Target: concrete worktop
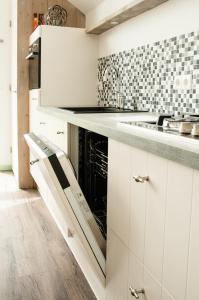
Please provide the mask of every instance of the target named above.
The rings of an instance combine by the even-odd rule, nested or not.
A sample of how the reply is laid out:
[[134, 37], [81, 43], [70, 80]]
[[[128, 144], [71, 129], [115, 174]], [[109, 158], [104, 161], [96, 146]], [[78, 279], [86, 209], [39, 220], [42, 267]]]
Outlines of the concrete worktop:
[[51, 115], [72, 124], [95, 132], [108, 137], [108, 138], [116, 140], [120, 142], [143, 150], [159, 156], [179, 163], [192, 168], [199, 170], [199, 139], [194, 139], [167, 133], [159, 132], [134, 126], [127, 125], [120, 122], [131, 121], [152, 121], [157, 120], [158, 115], [151, 113], [108, 113], [86, 114], [73, 114], [72, 112], [52, 107], [39, 107], [38, 110]]

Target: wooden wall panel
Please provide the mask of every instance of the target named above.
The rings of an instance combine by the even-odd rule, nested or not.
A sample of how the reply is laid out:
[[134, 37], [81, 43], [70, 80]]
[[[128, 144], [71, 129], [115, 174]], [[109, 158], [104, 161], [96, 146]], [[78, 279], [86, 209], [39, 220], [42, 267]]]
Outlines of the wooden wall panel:
[[74, 25], [74, 24], [76, 25], [75, 27], [84, 28], [85, 28], [85, 17], [83, 13], [75, 7], [68, 1], [67, 0], [63, 0], [61, 5], [65, 8], [68, 13], [67, 24], [68, 27], [74, 27]]
[[48, 7], [50, 7], [57, 4], [57, 5], [61, 5], [62, 7], [63, 3], [63, 0], [47, 0], [48, 4]]
[[21, 1], [23, 0], [18, 0], [18, 17], [17, 26], [18, 24], [17, 33], [17, 39], [18, 43], [17, 48], [17, 104], [18, 124], [18, 177], [18, 183], [21, 188], [31, 188], [33, 185], [33, 180], [29, 172], [29, 153], [28, 148], [25, 142], [23, 135], [29, 131], [29, 101], [28, 84], [29, 86], [28, 77], [28, 63], [25, 59], [28, 49], [28, 41], [30, 33], [32, 29], [32, 0]]
[[48, 5], [47, 0], [36, 0], [32, 1], [32, 16], [34, 12], [42, 13], [46, 13], [47, 9], [48, 9]]
[[17, 116], [18, 128], [18, 134], [17, 138], [18, 142], [18, 167], [17, 174], [15, 174], [18, 179], [18, 184], [20, 188], [30, 188], [34, 187], [34, 183], [29, 171], [29, 151], [24, 139], [24, 134], [29, 132], [29, 93], [28, 70], [28, 63], [25, 59], [26, 54], [27, 56], [29, 45], [29, 37], [32, 32], [33, 22], [33, 12], [42, 13], [46, 13], [48, 8], [53, 5], [58, 4], [62, 6], [68, 11], [68, 16], [67, 27], [74, 27], [85, 28], [85, 17], [83, 13], [72, 5], [69, 1], [65, 0], [17, 0], [18, 5], [17, 20], [18, 29], [17, 30], [17, 43], [18, 41], [17, 49], [18, 53], [17, 54], [17, 111], [15, 112]]

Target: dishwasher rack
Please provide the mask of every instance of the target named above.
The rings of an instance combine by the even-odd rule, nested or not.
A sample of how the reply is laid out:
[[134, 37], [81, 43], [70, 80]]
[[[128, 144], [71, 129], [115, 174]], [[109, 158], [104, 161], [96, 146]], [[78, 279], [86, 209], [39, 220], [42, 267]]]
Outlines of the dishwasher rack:
[[108, 163], [108, 138], [95, 133], [91, 131], [79, 128], [79, 182], [81, 187], [89, 206], [104, 237], [106, 237], [106, 227], [107, 205], [107, 185]]

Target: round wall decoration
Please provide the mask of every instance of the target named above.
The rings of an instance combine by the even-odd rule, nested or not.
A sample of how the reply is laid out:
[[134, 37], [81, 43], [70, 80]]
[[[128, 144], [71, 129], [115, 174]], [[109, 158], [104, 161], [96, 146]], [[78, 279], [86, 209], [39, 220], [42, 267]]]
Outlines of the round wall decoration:
[[58, 5], [55, 5], [49, 8], [47, 13], [45, 17], [46, 21], [47, 26], [48, 25], [61, 26], [65, 26], [67, 21], [67, 11], [62, 7]]

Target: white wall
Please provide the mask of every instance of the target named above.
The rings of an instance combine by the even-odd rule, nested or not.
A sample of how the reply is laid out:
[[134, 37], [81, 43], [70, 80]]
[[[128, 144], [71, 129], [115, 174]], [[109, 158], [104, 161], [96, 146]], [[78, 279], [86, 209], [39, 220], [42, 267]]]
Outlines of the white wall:
[[[145, 13], [122, 24], [102, 34], [99, 39], [99, 57], [106, 56], [121, 51], [150, 43], [177, 35], [195, 30], [199, 30], [198, 13], [199, 15], [199, 0], [169, 0], [169, 1]], [[96, 10], [94, 14], [98, 14]]]
[[11, 53], [10, 51], [11, 47], [11, 38], [9, 22], [11, 18], [11, 5], [10, 0], [0, 0], [0, 38], [3, 39], [3, 43], [0, 43], [0, 137], [1, 141], [0, 146], [0, 170], [5, 170], [10, 168], [11, 164], [11, 94], [9, 88], [11, 73], [11, 65], [10, 61]]

